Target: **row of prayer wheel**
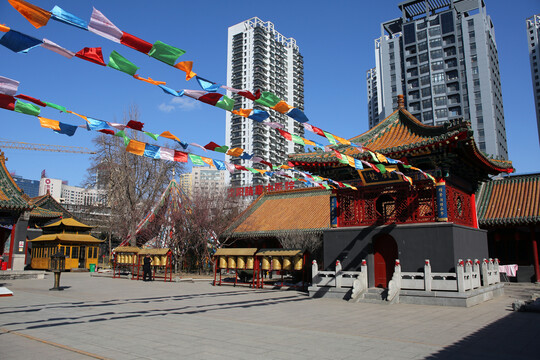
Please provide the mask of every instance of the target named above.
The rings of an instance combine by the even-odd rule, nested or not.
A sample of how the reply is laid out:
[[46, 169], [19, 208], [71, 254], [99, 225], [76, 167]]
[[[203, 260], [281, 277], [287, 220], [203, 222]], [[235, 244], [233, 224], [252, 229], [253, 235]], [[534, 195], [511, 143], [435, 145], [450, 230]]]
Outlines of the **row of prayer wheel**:
[[[137, 259], [137, 255], [133, 254], [134, 255], [130, 254], [119, 253], [118, 255], [117, 253], [117, 263], [122, 264], [132, 264], [136, 263]], [[151, 256], [152, 260], [152, 265], [157, 266], [166, 266], [167, 264], [167, 255], [153, 255], [155, 256]], [[141, 264], [143, 262], [142, 258], [141, 260]]]
[[[271, 258], [263, 255], [261, 262], [261, 270], [270, 270], [270, 264], [272, 264], [272, 269], [275, 270], [296, 270], [302, 270], [303, 266], [303, 258], [300, 256], [296, 256], [291, 261], [291, 257], [275, 257]], [[254, 258], [251, 256], [247, 257], [241, 256], [236, 257], [234, 256], [219, 256], [219, 268], [240, 269], [253, 269], [254, 263]]]

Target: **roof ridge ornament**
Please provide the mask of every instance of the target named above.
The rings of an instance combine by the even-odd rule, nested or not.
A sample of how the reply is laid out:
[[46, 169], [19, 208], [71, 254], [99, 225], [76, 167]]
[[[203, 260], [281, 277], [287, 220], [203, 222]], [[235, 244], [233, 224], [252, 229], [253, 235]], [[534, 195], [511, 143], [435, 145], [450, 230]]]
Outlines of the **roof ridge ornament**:
[[398, 94], [400, 95], [397, 95], [398, 107], [398, 109], [403, 109], [405, 108], [404, 101], [404, 96], [402, 94]]

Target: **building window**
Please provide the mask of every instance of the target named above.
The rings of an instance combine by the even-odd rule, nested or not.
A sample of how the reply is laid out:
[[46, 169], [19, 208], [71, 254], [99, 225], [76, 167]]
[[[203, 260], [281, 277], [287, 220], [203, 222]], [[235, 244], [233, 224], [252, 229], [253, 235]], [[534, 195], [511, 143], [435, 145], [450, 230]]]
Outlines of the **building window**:
[[430, 79], [429, 75], [425, 75], [427, 76], [422, 76], [420, 80], [421, 82], [422, 87], [424, 85], [429, 85], [430, 83]]
[[432, 61], [431, 64], [431, 68], [433, 71], [438, 70], [440, 70], [444, 68], [444, 62], [441, 60], [437, 60], [439, 61]]
[[421, 53], [423, 54], [419, 54], [419, 61], [420, 63], [428, 61], [428, 57], [427, 53]]
[[442, 96], [438, 97], [435, 97], [434, 100], [436, 106], [445, 106], [447, 104], [447, 100], [446, 96]]
[[442, 58], [443, 57], [443, 53], [442, 49], [431, 50], [431, 58], [434, 59]]
[[436, 109], [435, 112], [435, 118], [438, 119], [442, 119], [447, 117], [448, 115], [448, 110], [446, 109]]
[[427, 50], [427, 43], [428, 42], [424, 41], [418, 44], [418, 51], [421, 52]]
[[436, 74], [432, 74], [432, 80], [434, 84], [440, 83], [444, 83], [445, 79], [444, 73], [440, 73]]
[[426, 30], [422, 30], [417, 33], [417, 36], [418, 40], [423, 40], [427, 38], [427, 34]]
[[439, 85], [437, 85], [433, 86], [433, 92], [436, 94], [442, 94], [446, 93], [446, 86], [443, 84]]
[[429, 29], [429, 33], [430, 37], [439, 35], [441, 34], [441, 30], [439, 26], [437, 26]]
[[441, 47], [442, 43], [441, 38], [439, 37], [437, 38], [431, 39], [429, 44], [430, 46], [430, 48], [439, 47]]
[[426, 97], [431, 95], [431, 89], [428, 87], [426, 88], [421, 89], [421, 91], [422, 97]]

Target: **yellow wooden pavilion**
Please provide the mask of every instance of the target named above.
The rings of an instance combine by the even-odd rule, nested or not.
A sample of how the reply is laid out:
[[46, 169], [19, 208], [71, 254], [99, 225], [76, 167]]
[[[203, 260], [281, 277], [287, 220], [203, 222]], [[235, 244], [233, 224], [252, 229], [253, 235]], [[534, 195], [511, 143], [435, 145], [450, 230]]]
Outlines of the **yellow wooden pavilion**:
[[71, 218], [66, 218], [42, 227], [44, 234], [32, 240], [31, 265], [32, 269], [48, 269], [50, 264], [50, 257], [59, 251], [66, 256], [66, 261], [65, 266], [66, 270], [81, 268], [85, 268], [89, 269], [91, 265], [97, 266], [99, 253], [99, 245], [105, 240], [100, 240], [94, 237], [90, 234], [91, 226], [86, 225]]

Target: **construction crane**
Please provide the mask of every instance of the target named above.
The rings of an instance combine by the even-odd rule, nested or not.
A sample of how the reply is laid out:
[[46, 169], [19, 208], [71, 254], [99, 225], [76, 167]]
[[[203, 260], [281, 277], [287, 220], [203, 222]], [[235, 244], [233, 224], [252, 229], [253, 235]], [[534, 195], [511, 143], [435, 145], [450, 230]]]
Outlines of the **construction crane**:
[[7, 148], [25, 150], [38, 151], [61, 152], [72, 153], [91, 154], [95, 154], [97, 153], [87, 148], [75, 146], [50, 145], [42, 144], [38, 144], [22, 142], [5, 140], [0, 139], [0, 148]]

